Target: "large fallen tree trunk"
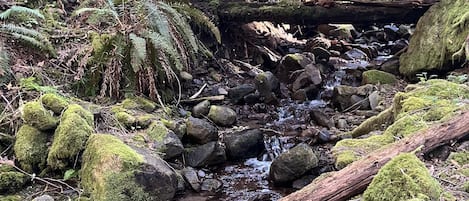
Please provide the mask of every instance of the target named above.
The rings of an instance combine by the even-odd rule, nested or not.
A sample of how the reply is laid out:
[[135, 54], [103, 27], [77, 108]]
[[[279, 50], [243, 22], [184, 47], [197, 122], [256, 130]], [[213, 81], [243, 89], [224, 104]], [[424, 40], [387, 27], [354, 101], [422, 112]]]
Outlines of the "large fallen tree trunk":
[[245, 23], [255, 21], [268, 21], [281, 23], [302, 24], [348, 23], [357, 23], [361, 24], [376, 23], [415, 23], [432, 4], [428, 3], [423, 5], [415, 6], [406, 0], [405, 2], [385, 3], [368, 3], [364, 0], [355, 3], [351, 2], [347, 3], [338, 3], [331, 8], [327, 8], [319, 6], [313, 6], [301, 4], [261, 3], [233, 2], [222, 2], [218, 9], [218, 15], [222, 23]]
[[377, 151], [371, 153], [362, 159], [355, 162], [349, 165], [340, 171], [334, 172], [320, 180], [315, 181], [302, 189], [281, 199], [281, 201], [290, 201], [305, 200], [324, 201], [329, 200], [334, 201], [341, 200], [345, 200], [364, 191], [373, 178], [377, 173], [381, 167], [394, 157], [401, 153], [414, 151], [421, 146], [425, 146], [418, 153], [426, 153], [440, 146], [466, 137], [469, 133], [469, 111], [458, 116], [447, 122], [433, 126], [421, 132], [415, 134], [410, 137], [403, 139]]

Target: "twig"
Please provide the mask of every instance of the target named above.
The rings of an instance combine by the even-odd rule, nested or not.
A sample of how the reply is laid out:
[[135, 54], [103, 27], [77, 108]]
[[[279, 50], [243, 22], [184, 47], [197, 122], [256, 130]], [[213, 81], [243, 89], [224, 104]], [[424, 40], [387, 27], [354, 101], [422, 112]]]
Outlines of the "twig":
[[206, 82], [195, 94], [188, 98], [190, 99], [194, 99], [198, 97], [203, 91], [207, 86]]

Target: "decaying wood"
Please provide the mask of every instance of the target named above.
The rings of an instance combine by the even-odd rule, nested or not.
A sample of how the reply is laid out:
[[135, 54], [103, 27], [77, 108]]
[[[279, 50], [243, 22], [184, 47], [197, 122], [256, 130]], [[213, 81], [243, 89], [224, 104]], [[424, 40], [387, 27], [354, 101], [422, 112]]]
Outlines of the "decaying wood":
[[181, 103], [197, 103], [205, 100], [214, 101], [222, 101], [226, 98], [225, 97], [224, 95], [218, 95], [216, 96], [210, 96], [197, 98], [193, 99], [181, 100]]
[[300, 190], [281, 199], [281, 201], [313, 200], [318, 201], [322, 201], [331, 200], [329, 201], [345, 200], [364, 191], [373, 178], [381, 167], [394, 157], [401, 153], [413, 151], [422, 145], [425, 147], [417, 153], [426, 153], [442, 145], [453, 142], [468, 136], [469, 132], [469, 110], [447, 122], [433, 126], [426, 130], [413, 135], [411, 137], [403, 139], [377, 151], [371, 153], [362, 159], [355, 162], [349, 165], [345, 168], [339, 171], [332, 173], [328, 176], [312, 183]]
[[280, 23], [303, 24], [349, 23], [358, 23], [362, 24], [371, 23], [415, 23], [432, 4], [428, 3], [417, 6], [405, 6], [408, 4], [383, 5], [367, 3], [364, 1], [359, 2], [357, 1], [354, 3], [350, 2], [346, 3], [338, 3], [334, 6], [329, 8], [318, 6], [311, 6], [299, 4], [258, 3], [234, 2], [222, 2], [218, 9], [218, 15], [222, 23], [245, 23], [255, 21], [268, 21]]

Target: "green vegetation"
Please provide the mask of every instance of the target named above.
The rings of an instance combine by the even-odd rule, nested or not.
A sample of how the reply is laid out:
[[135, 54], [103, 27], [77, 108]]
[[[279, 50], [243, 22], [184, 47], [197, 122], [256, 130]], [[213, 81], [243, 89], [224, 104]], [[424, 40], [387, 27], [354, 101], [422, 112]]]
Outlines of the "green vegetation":
[[363, 197], [365, 201], [399, 201], [411, 199], [436, 200], [439, 200], [440, 196], [444, 191], [440, 185], [430, 174], [424, 163], [419, 160], [413, 153], [404, 153], [395, 157], [380, 169], [378, 173], [373, 179], [373, 180], [364, 193]]
[[53, 129], [57, 126], [58, 120], [54, 117], [52, 115], [49, 111], [45, 109], [41, 103], [37, 101], [32, 101], [27, 103], [23, 106], [22, 113], [22, 119], [23, 119], [25, 123], [42, 131]]
[[347, 139], [339, 141], [334, 147], [332, 151], [336, 159], [336, 168], [342, 168], [354, 161], [359, 159], [371, 152], [395, 141], [409, 136], [414, 134], [429, 127], [429, 125], [443, 121], [455, 115], [459, 111], [461, 111], [469, 107], [462, 100], [469, 99], [469, 86], [437, 79], [425, 81], [409, 87], [410, 91], [404, 93], [400, 92], [395, 95], [392, 107], [382, 112], [378, 115], [367, 120], [358, 127], [349, 133], [353, 137], [358, 137], [361, 135], [367, 134], [371, 131], [380, 129], [381, 125], [389, 121], [392, 123], [382, 134], [362, 139]]
[[91, 193], [91, 199], [96, 200], [110, 201], [129, 200], [148, 200], [148, 194], [144, 192], [142, 188], [134, 181], [133, 172], [132, 170], [134, 169], [144, 162], [144, 158], [122, 142], [122, 141], [115, 137], [110, 135], [100, 134], [92, 134], [87, 144], [86, 149], [83, 155], [83, 161], [81, 173], [81, 183], [85, 189], [86, 192]]
[[393, 84], [397, 82], [397, 81], [396, 77], [392, 74], [385, 72], [377, 70], [369, 70], [364, 72], [363, 71], [362, 78], [363, 79], [362, 82], [364, 84]]
[[45, 168], [47, 155], [48, 151], [47, 142], [47, 134], [40, 131], [35, 128], [28, 125], [23, 125], [19, 130], [16, 135], [16, 140], [14, 145], [14, 149], [16, 158], [20, 165], [22, 169], [28, 172], [34, 172], [38, 173]]
[[48, 94], [44, 94], [40, 99], [42, 103], [45, 108], [50, 110], [54, 112], [55, 114], [60, 115], [66, 108], [69, 104], [67, 100], [63, 97], [59, 95], [51, 93], [46, 93]]

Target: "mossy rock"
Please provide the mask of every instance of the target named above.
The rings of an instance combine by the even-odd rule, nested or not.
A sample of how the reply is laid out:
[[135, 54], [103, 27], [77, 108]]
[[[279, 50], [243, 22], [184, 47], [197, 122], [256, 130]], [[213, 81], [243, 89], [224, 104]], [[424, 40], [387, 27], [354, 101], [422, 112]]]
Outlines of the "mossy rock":
[[469, 98], [469, 86], [454, 83], [443, 80], [429, 80], [412, 86], [410, 91], [397, 93], [394, 98], [393, 105], [386, 110], [364, 122], [354, 130], [349, 133], [352, 137], [358, 137], [378, 129], [384, 124], [390, 124], [381, 135], [368, 137], [363, 139], [346, 139], [338, 142], [332, 150], [333, 154], [336, 159], [336, 167], [340, 169], [373, 151], [393, 142], [398, 139], [408, 137], [431, 126], [432, 124], [444, 121], [452, 117], [459, 111], [463, 111], [469, 107], [463, 100]]
[[29, 182], [29, 177], [26, 175], [22, 173], [14, 171], [7, 171], [3, 172], [0, 172], [0, 192], [1, 194], [10, 193], [15, 193], [21, 190]]
[[142, 128], [146, 128], [150, 125], [152, 121], [157, 119], [157, 117], [151, 114], [143, 114], [145, 115], [141, 115], [136, 118], [136, 124]]
[[[76, 158], [79, 154], [84, 149], [86, 141], [93, 131], [93, 129], [90, 125], [93, 121], [91, 113], [85, 110], [79, 106], [70, 105], [68, 109], [64, 113], [61, 119], [61, 123], [57, 128], [54, 135], [54, 140], [50, 149], [47, 160], [47, 164], [54, 169], [58, 169], [63, 170], [67, 167], [75, 162]], [[88, 117], [88, 120], [82, 117]]]
[[459, 164], [461, 166], [463, 166], [469, 164], [469, 151], [463, 151], [459, 152], [452, 152], [448, 158], [448, 160], [453, 160]]
[[27, 102], [23, 107], [22, 112], [22, 119], [23, 119], [25, 123], [38, 129], [42, 131], [49, 130], [56, 128], [58, 121], [55, 117], [52, 116], [51, 112], [45, 109], [41, 103], [37, 101]]
[[[460, 50], [466, 38], [469, 34], [469, 1], [465, 0], [442, 0], [430, 8], [420, 19], [410, 42], [408, 50], [400, 58], [400, 65], [399, 72], [407, 76], [413, 76], [418, 72], [423, 72], [447, 70], [453, 66], [453, 55]], [[454, 57], [455, 60], [464, 61], [466, 55], [462, 54]]]
[[151, 144], [152, 148], [160, 154], [165, 159], [172, 158], [181, 154], [184, 150], [184, 148], [181, 141], [175, 133], [167, 128], [163, 123], [158, 121], [155, 121], [150, 124], [149, 128], [145, 132], [148, 137]]
[[56, 94], [50, 93], [46, 94], [44, 94], [40, 99], [42, 103], [45, 108], [50, 110], [54, 112], [55, 114], [60, 115], [65, 108], [69, 105], [69, 102], [63, 97]]
[[17, 195], [7, 195], [5, 196], [0, 196], [0, 201], [22, 201], [24, 200], [21, 196]]
[[149, 100], [142, 97], [138, 97], [138, 96], [136, 97], [131, 97], [124, 100], [121, 104], [124, 109], [133, 109], [131, 110], [139, 109], [147, 112], [151, 112], [155, 110], [156, 108], [156, 104], [153, 102]]
[[466, 183], [465, 181], [463, 188], [465, 192], [469, 193], [469, 181], [467, 181]]
[[14, 146], [14, 150], [16, 158], [20, 165], [22, 169], [28, 172], [33, 172], [38, 173], [45, 168], [48, 150], [47, 144], [48, 134], [44, 133], [33, 127], [28, 125], [23, 125], [19, 130], [16, 135], [16, 140]]
[[417, 198], [428, 200], [438, 200], [443, 192], [441, 185], [430, 174], [424, 163], [417, 158], [413, 153], [404, 153], [395, 157], [381, 168], [378, 173], [373, 179], [371, 183], [365, 191], [363, 195], [364, 201], [399, 201]]
[[85, 109], [81, 106], [77, 104], [70, 104], [64, 112], [61, 118], [62, 120], [68, 118], [67, 116], [73, 114], [78, 114], [81, 118], [85, 120], [89, 126], [93, 127], [94, 125], [94, 115], [89, 111]]
[[124, 126], [128, 128], [134, 127], [136, 124], [137, 119], [132, 115], [126, 112], [116, 112], [115, 115], [116, 119]]
[[362, 77], [362, 84], [393, 84], [397, 82], [397, 81], [396, 77], [392, 74], [385, 72], [377, 70], [371, 70], [363, 72]]
[[[148, 164], [147, 157], [140, 154], [114, 136], [102, 134], [93, 134], [88, 141], [83, 157], [83, 161], [81, 173], [81, 183], [87, 193], [91, 193], [91, 200], [115, 201], [136, 200], [134, 201], [170, 200], [174, 196], [174, 192], [177, 185], [176, 176], [168, 166], [162, 167], [163, 163], [161, 159], [153, 158], [153, 163]], [[160, 166], [154, 164], [160, 162]], [[155, 170], [159, 174], [153, 174]], [[161, 169], [153, 169], [158, 167]]]

